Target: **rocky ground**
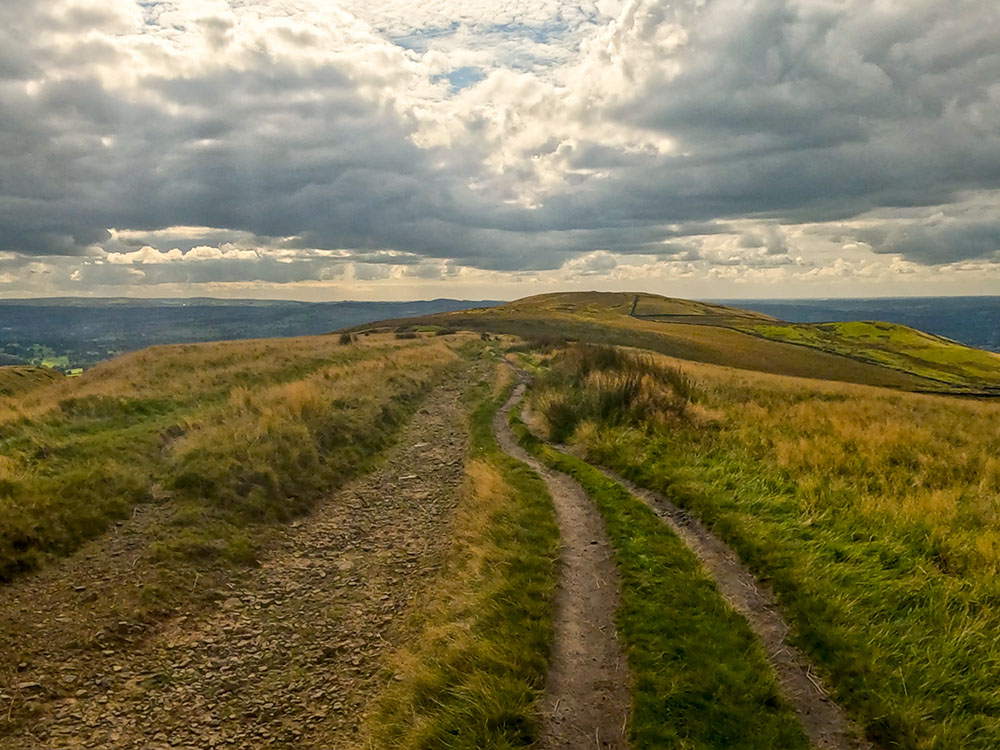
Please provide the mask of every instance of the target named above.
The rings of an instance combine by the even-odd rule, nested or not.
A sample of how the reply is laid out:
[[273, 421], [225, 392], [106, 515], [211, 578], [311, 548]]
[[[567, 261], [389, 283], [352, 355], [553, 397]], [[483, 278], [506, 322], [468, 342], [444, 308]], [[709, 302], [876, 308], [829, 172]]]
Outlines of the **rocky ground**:
[[119, 618], [117, 593], [142, 583], [143, 572], [135, 569], [161, 508], [148, 506], [120, 528], [66, 560], [0, 590], [0, 742], [2, 748], [247, 748], [254, 747], [337, 748], [350, 746], [367, 703], [385, 677], [383, 660], [405, 636], [407, 610], [430, 581], [450, 540], [449, 525], [460, 491], [466, 435], [460, 396], [465, 380], [455, 380], [434, 391], [376, 470], [322, 501], [312, 514], [280, 531], [261, 566], [221, 580], [189, 581], [194, 595], [204, 585], [220, 586], [212, 606], [201, 604], [151, 626]]

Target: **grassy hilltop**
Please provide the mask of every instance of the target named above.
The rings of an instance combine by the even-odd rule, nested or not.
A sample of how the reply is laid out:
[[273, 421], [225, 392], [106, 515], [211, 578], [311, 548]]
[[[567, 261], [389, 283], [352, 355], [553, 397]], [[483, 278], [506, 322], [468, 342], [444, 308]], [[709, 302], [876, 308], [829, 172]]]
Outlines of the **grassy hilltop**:
[[571, 340], [638, 347], [686, 360], [778, 374], [921, 391], [948, 392], [1000, 392], [1000, 355], [972, 348], [899, 325], [880, 323], [787, 324], [762, 314], [718, 305], [646, 294], [589, 292], [538, 295], [492, 308], [455, 312], [384, 322], [380, 326], [436, 326], [507, 333], [530, 339]]
[[[218, 731], [239, 739], [246, 726], [267, 725], [257, 744], [351, 748], [530, 748], [539, 740], [539, 707], [552, 645], [559, 537], [552, 500], [540, 475], [499, 448], [492, 420], [516, 384], [511, 363], [532, 373], [524, 415], [510, 418], [525, 450], [581, 483], [604, 519], [622, 582], [618, 634], [630, 664], [633, 711], [628, 723], [632, 749], [806, 747], [807, 742], [748, 623], [725, 602], [697, 559], [649, 509], [594, 467], [608, 467], [702, 520], [773, 592], [799, 646], [835, 698], [870, 738], [884, 748], [986, 750], [1000, 745], [1000, 458], [1000, 357], [909, 328], [877, 322], [794, 324], [735, 308], [643, 294], [571, 293], [532, 297], [496, 307], [385, 321], [324, 336], [155, 347], [109, 360], [73, 379], [38, 367], [0, 367], [0, 636], [0, 744], [19, 747], [72, 734], [125, 747], [115, 718], [169, 705], [164, 696], [210, 695], [202, 718], [181, 717], [163, 732], [181, 745]], [[276, 657], [241, 676], [239, 662], [263, 651], [269, 626]], [[385, 499], [396, 503], [378, 528], [370, 515]], [[287, 604], [277, 600], [293, 573], [301, 583]], [[314, 679], [337, 681], [335, 704]], [[211, 643], [204, 669], [190, 649]], [[245, 704], [261, 690], [273, 708]], [[230, 644], [242, 622], [256, 629]], [[314, 627], [324, 642], [302, 641]], [[306, 554], [304, 537], [324, 554]]]

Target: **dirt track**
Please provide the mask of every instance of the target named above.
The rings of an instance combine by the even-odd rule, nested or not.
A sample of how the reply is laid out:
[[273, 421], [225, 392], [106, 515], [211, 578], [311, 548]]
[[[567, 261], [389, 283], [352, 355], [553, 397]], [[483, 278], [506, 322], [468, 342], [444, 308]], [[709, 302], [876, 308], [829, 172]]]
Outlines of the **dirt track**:
[[575, 481], [542, 465], [519, 446], [510, 431], [507, 418], [510, 409], [524, 394], [524, 384], [518, 386], [494, 419], [494, 430], [504, 451], [527, 464], [544, 479], [553, 498], [561, 539], [560, 580], [555, 602], [554, 623], [555, 635], [542, 709], [543, 726], [540, 746], [546, 750], [577, 750], [581, 748], [602, 748], [622, 750], [628, 747], [624, 734], [630, 711], [628, 667], [617, 635], [615, 617], [619, 604], [619, 582], [612, 549], [597, 509]]
[[[0, 683], [0, 748], [102, 748], [160, 750], [184, 748], [341, 748], [353, 741], [365, 703], [380, 685], [382, 659], [402, 638], [403, 613], [431, 580], [450, 537], [449, 526], [462, 481], [466, 435], [460, 395], [465, 383], [457, 379], [433, 392], [375, 471], [332, 495], [308, 516], [284, 530], [262, 566], [235, 577], [220, 603], [211, 610], [178, 615], [151, 633], [103, 649], [72, 642], [67, 602], [78, 585], [94, 592], [109, 573], [127, 576], [131, 550], [121, 540], [142, 539], [141, 529], [122, 528], [119, 533], [92, 544], [72, 558], [0, 590], [0, 617], [23, 622], [23, 637], [3, 645], [3, 654], [24, 664]], [[138, 516], [131, 524], [149, 523]]]
[[644, 489], [604, 468], [595, 467], [610, 479], [621, 484], [650, 507], [680, 538], [699, 559], [726, 601], [747, 620], [762, 645], [778, 679], [782, 692], [796, 712], [806, 734], [814, 746], [821, 750], [874, 750], [874, 746], [865, 740], [840, 707], [831, 699], [805, 656], [789, 642], [790, 628], [784, 620], [772, 593], [740, 562], [736, 553], [696, 519], [660, 495]]

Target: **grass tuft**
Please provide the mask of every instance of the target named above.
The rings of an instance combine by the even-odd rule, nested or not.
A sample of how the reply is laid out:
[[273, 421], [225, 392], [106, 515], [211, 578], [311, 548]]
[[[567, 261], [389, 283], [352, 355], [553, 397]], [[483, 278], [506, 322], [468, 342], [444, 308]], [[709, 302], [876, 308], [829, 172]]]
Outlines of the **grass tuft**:
[[539, 411], [546, 421], [551, 440], [565, 443], [581, 423], [590, 419], [608, 422], [630, 422], [645, 414], [654, 414], [675, 419], [686, 419], [689, 402], [695, 395], [695, 385], [679, 368], [665, 364], [644, 353], [602, 345], [577, 344], [568, 348], [538, 380], [536, 401]]

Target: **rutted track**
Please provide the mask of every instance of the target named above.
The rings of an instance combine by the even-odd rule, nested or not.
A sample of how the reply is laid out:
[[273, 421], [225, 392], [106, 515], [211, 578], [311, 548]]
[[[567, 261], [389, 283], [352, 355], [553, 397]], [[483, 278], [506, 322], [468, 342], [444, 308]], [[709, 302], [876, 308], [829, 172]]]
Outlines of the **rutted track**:
[[630, 711], [628, 667], [618, 638], [615, 619], [619, 604], [619, 583], [611, 546], [597, 510], [578, 484], [567, 476], [549, 469], [524, 451], [511, 433], [507, 420], [510, 409], [523, 395], [526, 386], [520, 384], [494, 418], [494, 430], [501, 448], [510, 455], [527, 464], [544, 479], [553, 498], [562, 542], [559, 589], [556, 598], [554, 618], [555, 636], [543, 703], [541, 747], [547, 750], [576, 750], [584, 747], [623, 750], [628, 747], [624, 734]]
[[[0, 616], [34, 618], [35, 628], [25, 628], [23, 642], [9, 647], [25, 654], [26, 670], [14, 679], [31, 683], [32, 701], [18, 703], [0, 687], [8, 727], [0, 739], [2, 748], [141, 748], [145, 750], [276, 747], [333, 749], [352, 746], [366, 703], [380, 689], [382, 659], [405, 637], [405, 613], [432, 580], [449, 542], [452, 513], [460, 496], [466, 438], [461, 379], [455, 377], [433, 391], [373, 472], [350, 483], [285, 530], [260, 568], [246, 571], [214, 610], [176, 617], [143, 639], [102, 650], [54, 641], [42, 652], [37, 633], [55, 633], [66, 618], [65, 594], [86, 570], [112, 567], [115, 539], [99, 540], [72, 558], [2, 590]], [[34, 712], [20, 721], [13, 709]]]
[[[793, 708], [811, 744], [819, 750], [877, 750], [829, 695], [820, 678], [814, 673], [811, 663], [789, 640], [791, 629], [782, 616], [773, 593], [739, 559], [737, 554], [697, 519], [662, 496], [639, 486], [604, 467], [590, 464], [597, 471], [622, 486], [651, 509], [657, 517], [664, 521], [701, 563], [724, 599], [745, 618], [763, 647], [767, 659], [774, 670], [782, 693]], [[522, 384], [503, 411], [505, 416], [517, 395], [525, 389]], [[551, 446], [558, 450], [565, 450], [565, 446]]]
[[594, 466], [610, 479], [622, 485], [643, 502], [671, 528], [701, 562], [726, 601], [745, 618], [763, 646], [768, 660], [774, 669], [782, 692], [795, 710], [806, 733], [813, 745], [821, 750], [874, 750], [874, 746], [862, 737], [860, 732], [843, 711], [830, 697], [805, 656], [788, 641], [791, 629], [782, 616], [772, 592], [743, 565], [734, 551], [699, 521], [660, 495], [640, 487], [607, 469]]

